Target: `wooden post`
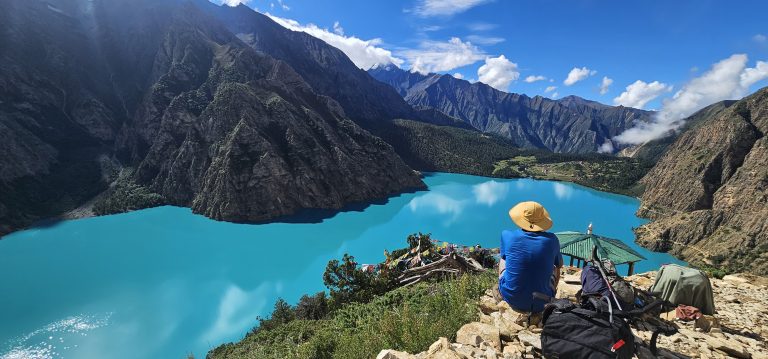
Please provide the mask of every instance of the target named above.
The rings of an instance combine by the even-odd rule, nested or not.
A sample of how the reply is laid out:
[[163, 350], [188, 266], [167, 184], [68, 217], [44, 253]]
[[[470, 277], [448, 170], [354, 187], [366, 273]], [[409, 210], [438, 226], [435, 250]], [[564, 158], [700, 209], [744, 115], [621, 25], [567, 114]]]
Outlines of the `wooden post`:
[[570, 256], [570, 264], [568, 264], [572, 267], [573, 267], [574, 259], [574, 257], [572, 256]]
[[631, 276], [633, 274], [634, 268], [634, 263], [636, 262], [631, 262], [629, 263], [628, 276]]

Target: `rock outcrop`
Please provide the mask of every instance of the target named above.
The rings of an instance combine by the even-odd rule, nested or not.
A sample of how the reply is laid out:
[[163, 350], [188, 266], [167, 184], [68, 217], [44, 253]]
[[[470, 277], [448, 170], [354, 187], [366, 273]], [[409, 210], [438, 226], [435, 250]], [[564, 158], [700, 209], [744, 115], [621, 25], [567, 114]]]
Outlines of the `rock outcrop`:
[[532, 97], [500, 91], [480, 82], [472, 83], [446, 75], [434, 74], [424, 75], [405, 71], [392, 65], [368, 70], [372, 76], [393, 87], [410, 104], [418, 108], [430, 108], [460, 120], [483, 132], [494, 133], [508, 138], [520, 146], [545, 149], [557, 152], [584, 153], [597, 151], [608, 139], [619, 134], [639, 121], [647, 121], [653, 112], [618, 106], [609, 106], [572, 96], [557, 100], [553, 100], [539, 96]]
[[638, 214], [654, 220], [636, 230], [639, 243], [654, 250], [667, 251], [690, 262], [726, 268], [732, 271], [749, 271], [763, 275], [768, 274], [768, 214], [768, 139], [768, 89], [763, 89], [725, 108], [714, 112], [681, 134], [641, 182], [645, 189]]
[[[768, 358], [768, 347], [765, 342], [768, 337], [768, 278], [745, 275], [731, 275], [721, 279], [711, 279], [717, 312], [714, 316], [703, 316], [699, 320], [687, 322], [676, 320], [674, 310], [669, 313], [662, 313], [661, 318], [670, 320], [680, 333], [667, 337], [660, 335], [657, 344], [664, 358]], [[512, 322], [509, 307], [499, 296], [497, 289], [493, 287], [480, 300], [478, 306], [478, 321], [463, 326], [456, 334], [455, 341], [451, 342], [446, 338], [439, 338], [428, 350], [416, 354], [387, 350], [380, 352], [377, 359], [498, 358], [541, 358], [541, 328], [536, 326], [524, 327]], [[580, 286], [566, 283], [567, 278], [578, 278], [578, 271], [572, 275], [562, 277], [558, 290], [558, 297], [572, 299]], [[626, 277], [637, 288], [647, 289], [654, 281], [655, 271]], [[649, 344], [652, 332], [632, 328], [637, 343]]]
[[[130, 180], [165, 199], [167, 203], [189, 207], [212, 218], [231, 221], [261, 221], [293, 213], [304, 208], [340, 208], [349, 203], [384, 197], [404, 190], [424, 187], [418, 175], [409, 168], [387, 143], [360, 127], [331, 95], [344, 94], [319, 91], [288, 63], [316, 62], [307, 52], [281, 52], [283, 61], [251, 47], [230, 30], [214, 11], [218, 7], [204, 0], [116, 1], [67, 0], [56, 2], [10, 0], [0, 3], [0, 174], [0, 235], [78, 206], [108, 187], [120, 167], [136, 168]], [[391, 113], [354, 114], [362, 121], [387, 121], [411, 108], [389, 88], [373, 80], [363, 70], [340, 67], [337, 74], [355, 70], [347, 77], [364, 79], [391, 92], [403, 109], [393, 106]], [[352, 64], [341, 52], [316, 39], [308, 39], [290, 46], [311, 46], [315, 55], [343, 57], [336, 62]], [[266, 19], [272, 28], [259, 34], [265, 41], [276, 32], [293, 33]], [[357, 93], [372, 99], [386, 96], [357, 88]], [[385, 102], [371, 109], [389, 108]], [[242, 7], [231, 11], [254, 11]], [[304, 74], [317, 70], [311, 66]]]

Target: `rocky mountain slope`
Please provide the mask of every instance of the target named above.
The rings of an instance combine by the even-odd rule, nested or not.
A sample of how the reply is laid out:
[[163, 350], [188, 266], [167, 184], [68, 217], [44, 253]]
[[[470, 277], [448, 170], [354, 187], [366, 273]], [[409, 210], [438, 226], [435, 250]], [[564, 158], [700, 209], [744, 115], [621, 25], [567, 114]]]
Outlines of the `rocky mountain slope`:
[[764, 136], [768, 129], [768, 88], [765, 88], [727, 107], [706, 113], [706, 117], [679, 136], [641, 182], [645, 189], [639, 214], [654, 220], [636, 230], [640, 244], [652, 249], [668, 251], [690, 262], [727, 268], [732, 271], [746, 270], [761, 274], [768, 274], [768, 170], [768, 137]]
[[[659, 358], [768, 358], [768, 350], [763, 339], [768, 333], [768, 289], [765, 278], [746, 275], [727, 276], [722, 279], [711, 279], [717, 312], [714, 316], [705, 316], [695, 321], [686, 322], [675, 320], [674, 310], [669, 313], [662, 313], [662, 318], [670, 318], [678, 329], [678, 333], [668, 337], [661, 335], [658, 340]], [[500, 298], [497, 288], [492, 288], [480, 300], [478, 306], [479, 321], [466, 324], [457, 331], [453, 343], [446, 338], [440, 338], [425, 351], [412, 354], [389, 349], [380, 351], [376, 359], [429, 359], [502, 358], [506, 359], [541, 358], [541, 328], [534, 326], [526, 328], [514, 322], [515, 315], [507, 303]], [[566, 282], [579, 281], [578, 272], [561, 278], [558, 288], [558, 297], [574, 299], [576, 291], [581, 287]], [[653, 282], [656, 272], [649, 272], [626, 278], [637, 288], [647, 289]], [[644, 342], [646, 351], [652, 332], [632, 328], [637, 343]]]
[[667, 150], [679, 137], [683, 133], [697, 126], [703, 121], [711, 117], [715, 116], [721, 111], [725, 110], [737, 101], [727, 100], [715, 103], [704, 108], [698, 111], [686, 119], [685, 124], [677, 130], [664, 137], [647, 142], [643, 144], [628, 147], [621, 150], [617, 155], [623, 157], [630, 157], [646, 161], [650, 163], [654, 163], [658, 162]]
[[[260, 221], [295, 212], [302, 208], [339, 208], [350, 202], [361, 201], [424, 186], [416, 174], [396, 155], [391, 146], [358, 126], [345, 112], [345, 108], [310, 84], [289, 63], [254, 49], [239, 38], [210, 9], [208, 1], [98, 1], [72, 0], [56, 2], [13, 0], [0, 3], [0, 137], [0, 234], [77, 205], [106, 188], [117, 167], [135, 167], [130, 182], [163, 197], [167, 203], [185, 206], [213, 218], [232, 221]], [[284, 56], [299, 64], [302, 53], [288, 53]]]
[[652, 112], [618, 106], [609, 106], [572, 96], [557, 100], [553, 100], [538, 96], [532, 98], [521, 94], [502, 92], [482, 83], [472, 83], [446, 75], [433, 74], [425, 75], [405, 71], [391, 65], [368, 70], [373, 77], [393, 87], [410, 104], [418, 108], [431, 108], [461, 120], [482, 132], [489, 132], [507, 137], [520, 146], [547, 149], [552, 151], [577, 153], [594, 152], [608, 139], [619, 134], [636, 122], [648, 120]]
[[201, 6], [214, 15], [234, 34], [245, 43], [260, 52], [287, 63], [319, 94], [334, 98], [343, 107], [346, 114], [353, 120], [365, 128], [373, 131], [388, 126], [387, 120], [398, 119], [410, 119], [439, 124], [449, 124], [461, 126], [461, 122], [442, 114], [431, 111], [419, 111], [411, 106], [390, 87], [376, 80], [357, 66], [340, 50], [306, 33], [288, 30], [265, 15], [257, 12], [242, 4], [236, 7], [217, 6], [207, 1], [201, 1]]

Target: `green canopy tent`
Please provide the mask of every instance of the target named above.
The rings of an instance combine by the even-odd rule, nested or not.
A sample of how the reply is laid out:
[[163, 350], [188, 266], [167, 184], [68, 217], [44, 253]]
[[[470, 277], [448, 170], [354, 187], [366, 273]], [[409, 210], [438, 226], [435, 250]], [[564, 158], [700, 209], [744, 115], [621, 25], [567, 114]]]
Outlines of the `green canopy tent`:
[[560, 242], [560, 250], [561, 254], [571, 256], [570, 263], [572, 267], [576, 258], [578, 267], [583, 267], [592, 257], [593, 248], [597, 246], [597, 254], [600, 259], [610, 259], [615, 265], [626, 264], [629, 266], [628, 275], [632, 275], [634, 270], [634, 263], [646, 258], [619, 240], [596, 235], [588, 231], [588, 233], [572, 232], [561, 232], [555, 233]]

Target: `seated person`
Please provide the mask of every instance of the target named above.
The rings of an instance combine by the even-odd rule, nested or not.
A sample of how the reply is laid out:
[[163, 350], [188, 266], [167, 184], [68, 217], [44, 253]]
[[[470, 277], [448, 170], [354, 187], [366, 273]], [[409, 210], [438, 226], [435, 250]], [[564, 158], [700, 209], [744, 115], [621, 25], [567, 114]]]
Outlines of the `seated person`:
[[519, 315], [517, 324], [523, 324], [527, 321], [531, 324], [538, 324], [534, 314], [542, 312], [545, 304], [543, 300], [534, 298], [533, 293], [538, 292], [551, 297], [555, 296], [560, 274], [560, 269], [563, 265], [559, 241], [553, 233], [547, 232], [552, 226], [552, 221], [549, 214], [543, 206], [536, 202], [520, 202], [510, 210], [509, 214], [513, 222], [520, 228], [513, 230], [504, 230], [501, 235], [499, 274], [499, 291], [504, 299]]

